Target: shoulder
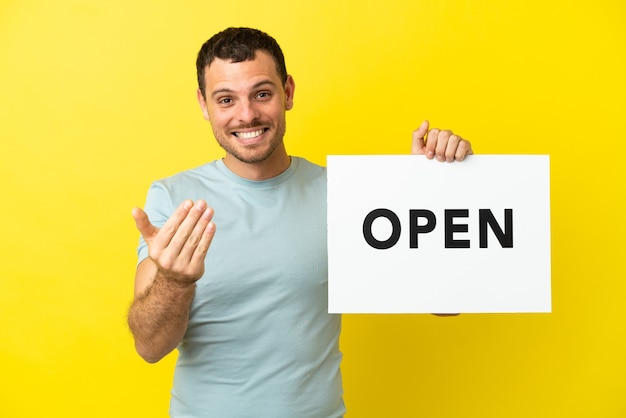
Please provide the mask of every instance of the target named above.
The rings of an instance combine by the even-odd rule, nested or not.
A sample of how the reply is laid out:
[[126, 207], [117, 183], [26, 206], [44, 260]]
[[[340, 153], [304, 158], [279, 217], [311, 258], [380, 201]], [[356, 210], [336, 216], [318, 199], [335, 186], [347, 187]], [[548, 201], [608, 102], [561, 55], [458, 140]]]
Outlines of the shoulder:
[[192, 169], [186, 170], [170, 176], [152, 182], [148, 191], [147, 203], [159, 206], [163, 205], [167, 202], [173, 208], [186, 199], [196, 200], [201, 199], [206, 199], [216, 189], [222, 189], [223, 177], [216, 165], [215, 161]]
[[220, 172], [217, 166], [217, 160], [216, 160], [191, 169], [186, 170], [164, 178], [155, 181], [154, 184], [159, 184], [167, 188], [174, 187], [179, 187], [188, 183], [192, 183], [203, 180], [205, 181], [213, 179], [219, 176]]
[[297, 170], [301, 175], [316, 178], [323, 178], [325, 181], [326, 175], [326, 167], [313, 163], [304, 158], [300, 157], [292, 157], [297, 165]]
[[294, 175], [297, 186], [303, 190], [307, 190], [317, 196], [326, 194], [327, 182], [327, 173], [326, 168], [300, 157], [294, 157], [297, 167]]

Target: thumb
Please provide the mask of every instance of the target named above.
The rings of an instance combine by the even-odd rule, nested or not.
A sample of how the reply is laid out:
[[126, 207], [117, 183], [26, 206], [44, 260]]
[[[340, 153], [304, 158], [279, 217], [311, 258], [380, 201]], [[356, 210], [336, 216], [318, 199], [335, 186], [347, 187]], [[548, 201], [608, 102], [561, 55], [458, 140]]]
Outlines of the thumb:
[[429, 124], [428, 120], [424, 120], [418, 129], [414, 130], [412, 136], [412, 143], [411, 154], [422, 155], [425, 153], [425, 137], [428, 132]]
[[143, 238], [146, 243], [150, 244], [152, 238], [156, 235], [159, 230], [158, 228], [151, 224], [147, 214], [140, 208], [137, 207], [133, 208], [131, 213], [135, 221], [136, 226]]

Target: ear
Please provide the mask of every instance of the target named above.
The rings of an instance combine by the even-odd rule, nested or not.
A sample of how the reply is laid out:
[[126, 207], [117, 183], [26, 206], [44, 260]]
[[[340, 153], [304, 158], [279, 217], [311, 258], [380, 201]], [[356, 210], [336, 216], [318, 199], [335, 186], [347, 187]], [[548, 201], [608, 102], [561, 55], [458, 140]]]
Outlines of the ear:
[[207, 121], [211, 121], [210, 120], [207, 103], [201, 90], [198, 87], [197, 92], [197, 99], [202, 111], [203, 115], [203, 116]]
[[285, 106], [286, 110], [291, 110], [293, 107], [293, 101], [295, 89], [295, 83], [291, 75], [287, 75], [287, 80], [285, 84]]

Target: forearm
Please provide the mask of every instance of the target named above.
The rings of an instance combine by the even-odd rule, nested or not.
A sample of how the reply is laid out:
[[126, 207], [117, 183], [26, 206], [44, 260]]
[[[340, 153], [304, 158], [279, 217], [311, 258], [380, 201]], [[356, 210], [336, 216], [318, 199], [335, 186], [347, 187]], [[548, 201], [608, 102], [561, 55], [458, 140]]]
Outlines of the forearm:
[[187, 329], [191, 304], [195, 291], [195, 283], [183, 283], [169, 281], [158, 272], [155, 279], [142, 295], [136, 297], [129, 312], [128, 323], [135, 340], [135, 346], [138, 353], [149, 363], [154, 363], [158, 361], [174, 349], [182, 339]]

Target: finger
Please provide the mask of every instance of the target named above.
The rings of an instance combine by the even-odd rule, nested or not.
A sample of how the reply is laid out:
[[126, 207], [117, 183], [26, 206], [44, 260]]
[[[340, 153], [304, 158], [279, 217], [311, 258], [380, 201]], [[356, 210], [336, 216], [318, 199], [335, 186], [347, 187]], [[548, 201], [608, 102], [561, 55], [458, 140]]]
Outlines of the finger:
[[441, 162], [446, 161], [446, 152], [452, 132], [449, 130], [441, 130], [438, 135], [436, 147], [435, 152], [436, 159]]
[[202, 234], [201, 239], [196, 248], [192, 257], [192, 263], [204, 263], [204, 260], [209, 249], [216, 231], [216, 227], [214, 223], [210, 221], [205, 228]]
[[201, 278], [204, 274], [205, 268], [205, 258], [215, 233], [216, 228], [214, 223], [210, 221], [201, 232], [201, 238], [195, 247], [191, 257], [182, 268], [185, 269], [188, 276], [197, 279]]
[[169, 246], [173, 238], [177, 232], [180, 226], [187, 216], [190, 210], [193, 206], [193, 202], [187, 199], [181, 203], [162, 227], [154, 240], [154, 249], [162, 250]]
[[445, 161], [450, 162], [455, 161], [457, 151], [462, 140], [462, 138], [457, 135], [452, 134], [449, 138], [447, 144], [445, 151]]
[[469, 141], [462, 139], [459, 144], [456, 150], [455, 156], [455, 160], [458, 161], [463, 161], [467, 155], [469, 155], [473, 154], [473, 150], [471, 149], [471, 145]]
[[199, 199], [189, 210], [177, 229], [174, 235], [168, 245], [168, 252], [170, 256], [176, 258], [180, 256], [185, 259], [181, 254], [195, 228], [197, 223], [201, 219], [203, 214], [207, 210], [207, 205], [205, 201]]
[[425, 156], [429, 159], [433, 159], [435, 156], [436, 149], [438, 141], [440, 131], [439, 129], [433, 128], [428, 132], [426, 141]]
[[206, 207], [201, 215], [195, 224], [180, 253], [180, 258], [188, 263], [192, 260], [194, 254], [197, 250], [198, 245], [202, 242], [203, 236], [208, 225], [211, 221], [214, 213], [212, 208]]
[[136, 226], [145, 241], [150, 245], [150, 243], [154, 237], [158, 233], [159, 229], [150, 223], [148, 216], [141, 208], [136, 207], [133, 208], [131, 213], [135, 221]]
[[429, 124], [428, 120], [425, 120], [420, 126], [419, 128], [412, 132], [412, 146], [411, 153], [415, 155], [423, 155], [425, 151], [425, 137], [428, 132]]

